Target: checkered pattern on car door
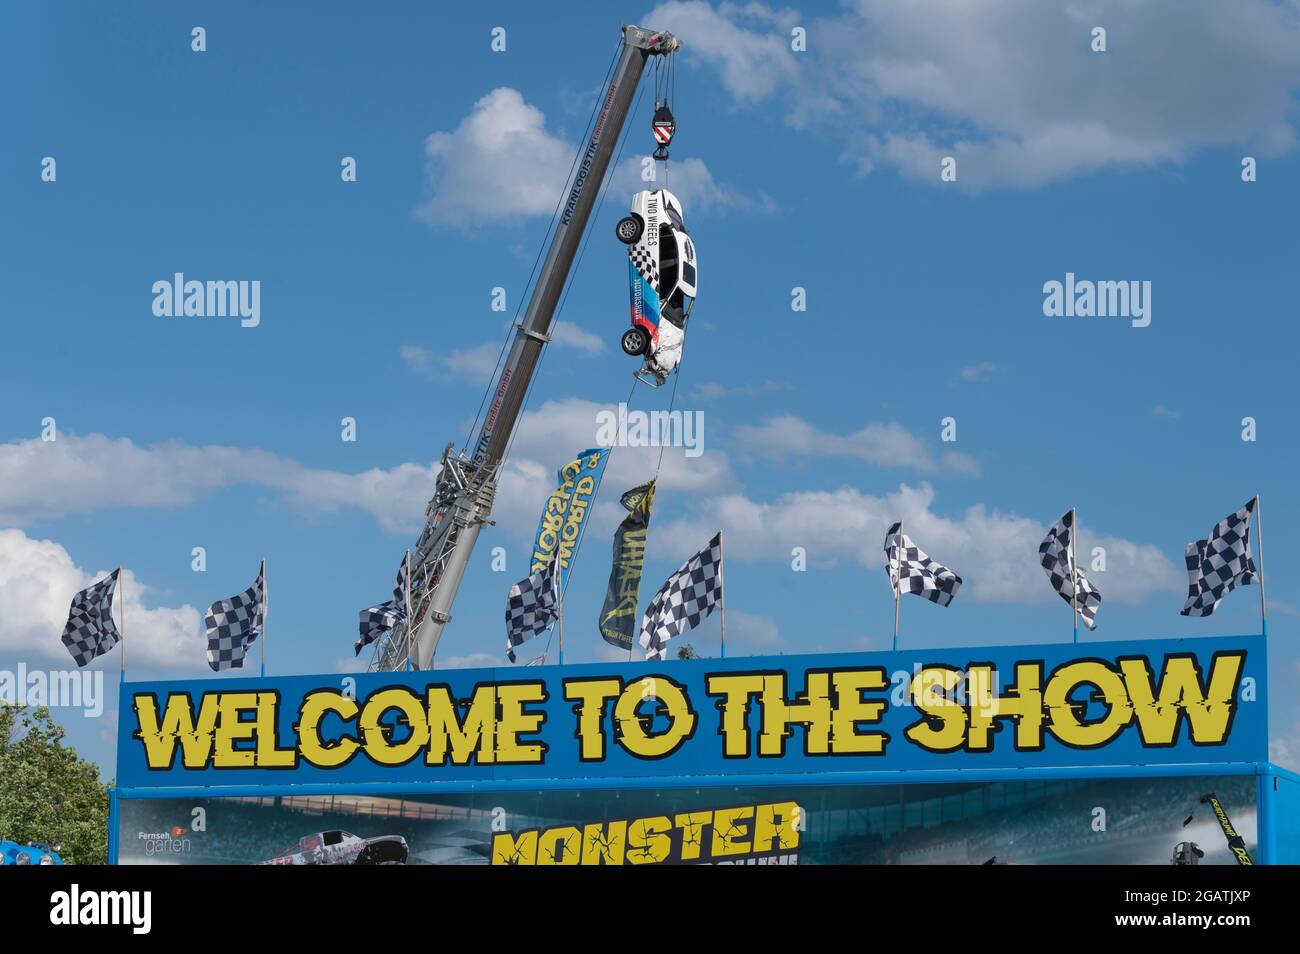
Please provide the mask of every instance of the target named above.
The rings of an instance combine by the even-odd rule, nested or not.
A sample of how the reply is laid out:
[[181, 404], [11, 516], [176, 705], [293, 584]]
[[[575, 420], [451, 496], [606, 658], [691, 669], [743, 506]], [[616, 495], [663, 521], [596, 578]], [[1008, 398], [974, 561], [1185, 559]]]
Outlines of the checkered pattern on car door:
[[629, 258], [639, 274], [655, 289], [659, 289], [659, 270], [657, 258], [657, 248], [653, 250], [648, 247], [644, 241], [639, 241], [629, 247]]

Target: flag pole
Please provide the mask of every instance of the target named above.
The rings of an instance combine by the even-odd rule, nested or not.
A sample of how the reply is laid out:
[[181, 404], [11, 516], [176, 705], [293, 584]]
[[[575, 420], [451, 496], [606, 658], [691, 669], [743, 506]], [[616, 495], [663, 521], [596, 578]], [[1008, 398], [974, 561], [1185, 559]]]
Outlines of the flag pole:
[[559, 562], [559, 552], [558, 547], [553, 557], [556, 564], [557, 586], [558, 639], [559, 666], [564, 664], [564, 634], [563, 630], [564, 606], [564, 591], [562, 567]]
[[412, 616], [410, 581], [410, 552], [408, 548], [405, 557], [405, 594], [407, 658], [405, 667], [407, 672], [412, 671], [411, 654]]
[[122, 567], [118, 567], [119, 583], [122, 595], [121, 605], [119, 611], [121, 622], [119, 634], [121, 643], [120, 664], [120, 682], [124, 682], [125, 678], [125, 604], [124, 573]]
[[[897, 573], [891, 564], [890, 569], [891, 584], [895, 594], [895, 606], [893, 636], [893, 651], [898, 651], [899, 620], [901, 593], [899, 574], [901, 570], [901, 565]], [[892, 564], [901, 544], [903, 529], [903, 521], [900, 517], [898, 528], [898, 533], [893, 553], [890, 554], [890, 560]]]
[[719, 604], [720, 614], [720, 655], [721, 659], [726, 659], [725, 624], [725, 581], [724, 568], [725, 564], [723, 544], [723, 532], [719, 531], [719, 566], [718, 570], [719, 576], [720, 598]]
[[1255, 496], [1256, 530], [1259, 558], [1259, 569], [1261, 621], [1262, 636], [1267, 637], [1267, 622], [1265, 592], [1264, 559], [1262, 532], [1262, 507], [1260, 496]]
[[1078, 599], [1077, 549], [1076, 545], [1078, 534], [1077, 508], [1072, 508], [1071, 513], [1070, 559], [1072, 578], [1073, 643], [1078, 643], [1078, 622], [1079, 618]]
[[263, 583], [262, 606], [261, 663], [261, 676], [264, 677], [266, 672], [266, 645], [268, 637], [268, 626], [267, 621], [269, 614], [269, 589], [265, 572], [265, 558], [261, 560], [260, 575]]

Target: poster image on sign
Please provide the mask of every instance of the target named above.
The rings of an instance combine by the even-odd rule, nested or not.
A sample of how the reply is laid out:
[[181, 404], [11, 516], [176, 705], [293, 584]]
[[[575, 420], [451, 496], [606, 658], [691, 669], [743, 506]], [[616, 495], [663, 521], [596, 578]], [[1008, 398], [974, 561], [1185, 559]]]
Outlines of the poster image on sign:
[[[1252, 857], [1258, 848], [1254, 776], [1138, 777], [924, 784], [725, 786], [659, 790], [511, 791], [431, 795], [291, 795], [121, 800], [118, 860], [130, 864], [398, 864], [398, 844], [407, 850], [405, 863], [451, 865], [711, 864], [1018, 864], [1170, 864], [1180, 846], [1195, 845], [1199, 864], [1237, 864], [1218, 821], [1200, 800], [1212, 791]], [[385, 845], [385, 854], [358, 850], [368, 845]]]

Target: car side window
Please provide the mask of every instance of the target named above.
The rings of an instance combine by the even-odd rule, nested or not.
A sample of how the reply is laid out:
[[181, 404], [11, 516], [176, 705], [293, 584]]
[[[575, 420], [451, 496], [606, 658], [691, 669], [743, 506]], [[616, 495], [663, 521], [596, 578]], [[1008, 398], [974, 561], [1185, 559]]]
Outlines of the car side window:
[[342, 832], [338, 831], [325, 832], [325, 844], [328, 846], [341, 843], [343, 839]]
[[667, 298], [678, 285], [679, 263], [677, 256], [678, 249], [676, 239], [671, 227], [665, 224], [660, 226], [659, 241], [660, 265], [660, 286], [658, 290], [662, 298]]

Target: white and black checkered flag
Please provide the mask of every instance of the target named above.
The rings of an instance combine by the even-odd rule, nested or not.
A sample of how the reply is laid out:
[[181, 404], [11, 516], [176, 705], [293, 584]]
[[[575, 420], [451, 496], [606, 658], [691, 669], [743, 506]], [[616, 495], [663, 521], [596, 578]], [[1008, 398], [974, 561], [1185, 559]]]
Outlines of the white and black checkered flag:
[[1209, 538], [1189, 543], [1186, 548], [1186, 562], [1189, 578], [1189, 594], [1181, 615], [1202, 617], [1212, 615], [1221, 599], [1238, 586], [1257, 582], [1256, 568], [1252, 558], [1250, 541], [1251, 519], [1257, 501], [1253, 499], [1216, 525]]
[[1077, 577], [1079, 592], [1077, 604], [1080, 616], [1089, 630], [1096, 627], [1096, 614], [1101, 602], [1101, 594], [1087, 579], [1082, 570], [1075, 567], [1072, 539], [1076, 529], [1074, 525], [1074, 510], [1069, 510], [1051, 526], [1039, 549], [1041, 564], [1045, 570], [1054, 589], [1067, 603], [1074, 604], [1074, 581]]
[[221, 671], [233, 668], [242, 668], [246, 650], [262, 632], [265, 613], [265, 567], [263, 563], [255, 583], [247, 590], [231, 598], [213, 603], [205, 614], [205, 626], [208, 645], [207, 652], [208, 664], [213, 671]]
[[409, 560], [405, 555], [397, 576], [392, 599], [383, 603], [360, 611], [359, 637], [355, 645], [355, 653], [359, 655], [362, 649], [383, 634], [402, 624], [406, 623], [409, 615], [409, 609], [407, 605]]
[[507, 635], [507, 656], [513, 664], [516, 660], [514, 648], [542, 632], [554, 623], [558, 616], [559, 597], [557, 568], [559, 561], [556, 555], [546, 567], [510, 588], [505, 616]]
[[721, 531], [704, 547], [669, 578], [648, 605], [642, 622], [640, 644], [645, 650], [645, 659], [665, 660], [668, 640], [692, 629], [705, 619], [723, 599]]
[[942, 606], [949, 605], [961, 586], [963, 580], [947, 567], [931, 559], [905, 535], [901, 533], [901, 522], [892, 525], [887, 532], [884, 549], [886, 556], [886, 568], [895, 596], [901, 592], [916, 594]]
[[120, 641], [120, 635], [112, 615], [112, 604], [120, 572], [119, 568], [102, 580], [75, 594], [71, 603], [68, 619], [61, 638], [79, 668], [84, 667], [95, 658], [108, 652]]

